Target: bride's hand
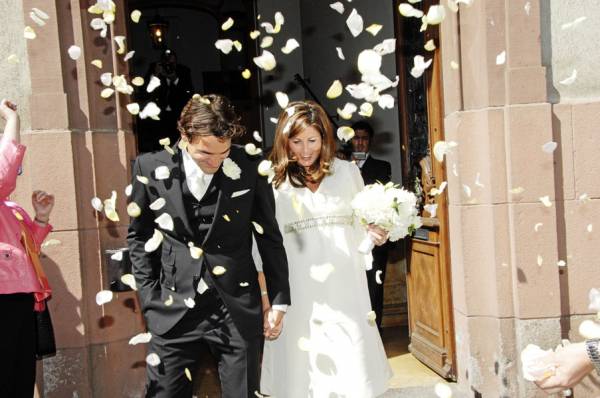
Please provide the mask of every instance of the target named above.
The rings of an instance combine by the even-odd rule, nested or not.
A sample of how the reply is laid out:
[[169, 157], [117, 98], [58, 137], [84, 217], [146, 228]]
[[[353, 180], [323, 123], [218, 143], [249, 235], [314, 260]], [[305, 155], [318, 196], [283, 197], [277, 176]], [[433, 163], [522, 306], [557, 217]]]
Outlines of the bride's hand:
[[270, 304], [267, 308], [263, 304], [263, 336], [268, 337], [269, 332], [270, 328], [269, 319], [269, 313], [271, 310]]
[[379, 226], [372, 224], [368, 224], [367, 227], [368, 234], [375, 245], [378, 246], [385, 244], [388, 239], [389, 235], [389, 233], [382, 228], [378, 227]]
[[283, 318], [285, 313], [281, 311], [272, 309], [268, 312], [269, 316], [268, 318], [269, 330], [265, 333], [265, 337], [269, 340], [274, 340], [278, 338], [281, 332], [283, 325]]

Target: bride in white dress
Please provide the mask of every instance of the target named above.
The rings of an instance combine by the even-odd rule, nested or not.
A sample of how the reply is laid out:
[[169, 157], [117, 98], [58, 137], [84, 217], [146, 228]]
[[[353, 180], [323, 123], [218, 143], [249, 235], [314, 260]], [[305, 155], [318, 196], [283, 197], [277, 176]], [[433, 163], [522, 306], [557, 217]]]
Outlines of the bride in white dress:
[[[292, 102], [279, 118], [271, 159], [276, 173], [273, 182], [276, 204], [276, 215], [283, 237], [288, 258], [292, 305], [287, 310], [281, 331], [274, 330], [265, 343], [261, 381], [261, 393], [278, 398], [367, 398], [379, 396], [387, 390], [391, 372], [380, 336], [373, 318], [365, 273], [366, 266], [371, 263], [370, 257], [359, 253], [357, 248], [368, 232], [354, 217], [350, 203], [355, 194], [363, 189], [363, 181], [358, 168], [355, 164], [335, 158], [335, 142], [331, 125], [323, 109], [312, 101]], [[387, 240], [383, 230], [369, 226], [369, 233], [376, 244], [382, 244]]]

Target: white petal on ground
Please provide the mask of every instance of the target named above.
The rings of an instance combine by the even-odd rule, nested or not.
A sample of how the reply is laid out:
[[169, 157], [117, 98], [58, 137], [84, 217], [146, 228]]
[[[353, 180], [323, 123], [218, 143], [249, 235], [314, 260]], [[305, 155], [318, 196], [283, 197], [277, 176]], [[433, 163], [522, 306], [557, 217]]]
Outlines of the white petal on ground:
[[284, 93], [280, 91], [277, 91], [275, 95], [278, 103], [281, 108], [284, 109], [288, 106], [289, 102], [289, 98], [288, 98], [287, 94]]
[[588, 339], [600, 338], [600, 324], [597, 323], [591, 320], [585, 320], [580, 324], [579, 329], [579, 333], [583, 338]]
[[274, 69], [276, 66], [276, 60], [272, 53], [271, 53], [267, 50], [263, 50], [262, 54], [260, 56], [256, 57], [253, 58], [253, 62], [260, 68], [266, 71], [270, 71]]
[[253, 133], [253, 137], [257, 142], [261, 142], [263, 141], [262, 137], [261, 137], [259, 132], [255, 130]]
[[264, 230], [262, 226], [258, 223], [254, 221], [252, 221], [254, 228], [258, 234], [262, 235], [264, 232]]
[[366, 103], [361, 104], [359, 110], [359, 115], [366, 117], [371, 117], [373, 112], [373, 107], [371, 103], [365, 102]]
[[218, 265], [213, 268], [212, 273], [217, 276], [223, 275], [226, 271], [226, 269], [222, 266]]
[[339, 80], [335, 80], [328, 89], [326, 94], [327, 98], [332, 99], [339, 97], [342, 93], [343, 91], [343, 87], [340, 81]]
[[104, 207], [101, 199], [97, 197], [93, 197], [91, 201], [91, 204], [94, 209], [99, 212], [102, 212], [103, 208]]
[[345, 60], [345, 55], [344, 57], [343, 51], [341, 47], [336, 47], [336, 51], [338, 56], [341, 60]]
[[377, 270], [375, 275], [376, 283], [381, 285], [382, 283], [383, 285], [382, 279], [381, 281], [382, 270]]
[[120, 279], [122, 283], [128, 286], [133, 290], [135, 291], [138, 289], [137, 288], [134, 276], [131, 274], [123, 274]]
[[155, 89], [161, 85], [161, 80], [157, 77], [153, 75], [152, 75], [148, 84], [146, 88], [146, 91], [149, 93], [153, 92]]
[[194, 308], [195, 306], [195, 301], [194, 299], [189, 297], [189, 298], [184, 299], [184, 301], [185, 305], [189, 308]]
[[551, 201], [550, 200], [548, 195], [544, 196], [539, 198], [539, 199], [542, 204], [546, 207], [551, 207], [552, 205]]
[[36, 38], [37, 37], [35, 32], [32, 27], [27, 26], [24, 28], [24, 32], [23, 34], [25, 39], [32, 40]]
[[233, 41], [229, 39], [220, 39], [215, 42], [215, 47], [225, 54], [229, 54], [231, 51], [233, 47]]
[[152, 334], [148, 332], [149, 333], [140, 333], [134, 336], [130, 339], [128, 344], [131, 345], [143, 344], [148, 343], [151, 339], [152, 338]]
[[376, 36], [382, 28], [383, 26], [379, 24], [373, 23], [375, 24], [372, 24], [368, 27], [365, 30], [374, 36]]
[[555, 142], [551, 141], [546, 143], [542, 146], [542, 150], [547, 153], [550, 154], [552, 154], [556, 149], [558, 144]]
[[291, 39], [288, 39], [285, 45], [281, 50], [285, 55], [289, 54], [293, 51], [300, 46], [297, 40], [293, 38], [289, 38]]
[[330, 263], [319, 265], [312, 265], [310, 268], [310, 277], [316, 281], [322, 283], [326, 281], [329, 276], [334, 270], [334, 266]]
[[135, 115], [139, 114], [140, 110], [140, 107], [138, 103], [131, 103], [126, 105], [126, 108], [131, 115]]
[[570, 85], [574, 83], [577, 78], [577, 70], [575, 69], [574, 68], [570, 76], [567, 78], [558, 82], [561, 84], [564, 85]]
[[127, 208], [127, 212], [130, 217], [135, 218], [139, 217], [141, 214], [141, 209], [137, 203], [136, 202], [132, 202], [128, 204]]
[[81, 49], [79, 46], [73, 45], [69, 47], [68, 52], [70, 58], [74, 60], [76, 60], [80, 58], [81, 54]]
[[149, 205], [150, 209], [154, 210], [155, 211], [159, 210], [166, 205], [166, 200], [162, 197], [157, 199]]
[[226, 31], [231, 28], [234, 24], [234, 20], [230, 17], [221, 25], [221, 29], [224, 31]]
[[168, 167], [166, 166], [159, 166], [154, 170], [155, 178], [155, 179], [160, 180], [168, 179], [170, 176], [170, 171]]
[[342, 126], [337, 129], [337, 137], [341, 140], [345, 142], [347, 142], [353, 138], [355, 133], [353, 129], [351, 127], [347, 126]]
[[363, 19], [358, 13], [356, 9], [353, 9], [348, 18], [346, 21], [346, 24], [350, 31], [353, 36], [353, 37], [357, 37], [363, 30]]
[[433, 59], [429, 59], [429, 60], [425, 62], [423, 56], [419, 55], [418, 55], [414, 57], [414, 65], [411, 70], [410, 73], [413, 77], [418, 78], [422, 75], [427, 68], [431, 65]]
[[115, 36], [114, 39], [118, 46], [117, 54], [124, 54], [126, 49], [125, 44], [125, 40], [126, 40], [125, 36]]
[[152, 252], [156, 250], [161, 244], [163, 240], [164, 236], [163, 235], [159, 230], [155, 229], [154, 228], [154, 233], [152, 237], [146, 242], [144, 248], [146, 252]]
[[266, 36], [264, 37], [263, 37], [260, 43], [260, 47], [264, 49], [270, 47], [273, 43], [274, 40], [272, 36]]
[[97, 305], [102, 305], [112, 301], [113, 297], [113, 292], [109, 290], [101, 290], [103, 291], [99, 291], [96, 295], [96, 301]]
[[174, 228], [174, 222], [171, 216], [167, 213], [163, 213], [153, 221], [159, 225], [159, 227], [165, 230], [172, 231]]
[[328, 6], [331, 6], [329, 7], [336, 11], [340, 14], [343, 14], [345, 10], [344, 5], [344, 4], [338, 1], [333, 3], [332, 3]]
[[244, 148], [247, 154], [253, 156], [255, 156], [261, 153], [263, 149], [256, 147], [257, 146], [253, 143], [247, 143]]
[[437, 382], [434, 388], [434, 391], [437, 397], [440, 398], [452, 398], [452, 391], [450, 387], [446, 384], [441, 382]]
[[505, 64], [506, 60], [506, 51], [503, 51], [497, 55], [496, 58], [496, 65], [501, 65]]
[[137, 10], [133, 10], [130, 14], [130, 16], [131, 20], [135, 23], [138, 23], [140, 19], [142, 14], [141, 11], [136, 9]]
[[159, 357], [156, 353], [151, 353], [147, 355], [146, 359], [146, 363], [150, 366], [156, 367], [157, 366], [161, 363], [161, 361]]

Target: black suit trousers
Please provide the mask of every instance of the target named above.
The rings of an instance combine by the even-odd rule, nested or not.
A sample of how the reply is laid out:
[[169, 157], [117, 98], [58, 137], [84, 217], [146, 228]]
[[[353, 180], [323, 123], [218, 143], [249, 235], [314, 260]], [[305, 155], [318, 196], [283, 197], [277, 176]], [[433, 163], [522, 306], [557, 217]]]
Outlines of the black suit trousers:
[[193, 382], [189, 380], [185, 373], [186, 367], [193, 377], [198, 367], [203, 343], [207, 343], [211, 352], [217, 360], [223, 398], [246, 398], [255, 397], [255, 391], [259, 391], [259, 356], [263, 339], [260, 335], [250, 341], [243, 338], [235, 326], [227, 309], [215, 289], [210, 289], [202, 295], [196, 295], [196, 306], [188, 311], [184, 317], [170, 330], [164, 335], [153, 335], [149, 345], [148, 353], [156, 353], [162, 361], [158, 366], [147, 365], [146, 398], [192, 398]]
[[[383, 316], [384, 296], [384, 284], [386, 272], [388, 255], [388, 250], [389, 242], [380, 247], [375, 247], [372, 253], [373, 257], [372, 269], [367, 271], [367, 277], [369, 293], [373, 310], [376, 314], [376, 324], [381, 330], [381, 324]], [[381, 283], [377, 283], [377, 275], [378, 271], [381, 271], [379, 279], [380, 279]]]
[[32, 293], [19, 293], [17, 294], [0, 294], [0, 311], [4, 321], [0, 330], [0, 397], [23, 398], [33, 398], [36, 369], [35, 349], [36, 339], [34, 308], [34, 298]]

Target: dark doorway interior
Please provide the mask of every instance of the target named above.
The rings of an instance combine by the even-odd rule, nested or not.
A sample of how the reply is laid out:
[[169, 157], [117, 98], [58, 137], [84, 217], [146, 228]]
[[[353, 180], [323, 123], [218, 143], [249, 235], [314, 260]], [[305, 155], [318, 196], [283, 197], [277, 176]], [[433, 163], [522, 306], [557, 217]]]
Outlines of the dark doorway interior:
[[[143, 120], [137, 117], [134, 129], [139, 153], [162, 149], [157, 140], [170, 136], [172, 144], [177, 138], [176, 121], [184, 104], [195, 93], [203, 94], [216, 93], [225, 95], [232, 100], [248, 131], [258, 130], [260, 125], [258, 77], [253, 74], [249, 80], [242, 77], [242, 71], [250, 66], [256, 53], [256, 44], [247, 34], [255, 27], [255, 9], [253, 0], [128, 0], [127, 5], [128, 16], [133, 10], [141, 10], [142, 16], [137, 24], [128, 17], [128, 48], [135, 50], [135, 55], [129, 62], [131, 78], [138, 76], [145, 78], [144, 86], [136, 87], [136, 97], [141, 109], [151, 100], [161, 107], [160, 121], [147, 118]], [[238, 40], [242, 45], [241, 52], [234, 49], [227, 55], [215, 48], [215, 42], [220, 39]], [[161, 85], [149, 94], [146, 89], [152, 74], [161, 76]], [[153, 40], [150, 24], [160, 23], [161, 41]], [[220, 27], [230, 16], [234, 21], [233, 26], [225, 32]]]

